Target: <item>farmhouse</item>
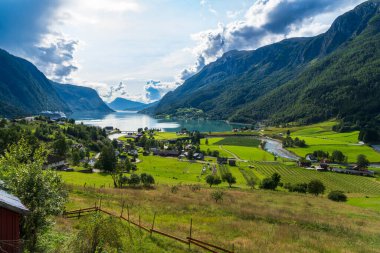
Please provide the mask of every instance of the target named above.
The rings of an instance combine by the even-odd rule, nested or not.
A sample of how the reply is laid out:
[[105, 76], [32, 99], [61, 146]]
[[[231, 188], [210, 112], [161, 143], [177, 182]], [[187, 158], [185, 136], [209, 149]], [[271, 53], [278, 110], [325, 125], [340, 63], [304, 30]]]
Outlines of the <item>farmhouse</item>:
[[47, 158], [47, 161], [44, 166], [45, 169], [58, 169], [68, 164], [66, 162], [64, 157], [61, 157], [53, 155], [49, 155]]
[[331, 171], [339, 173], [351, 174], [352, 175], [369, 176], [374, 176], [374, 171], [366, 170], [360, 170], [348, 169], [332, 168]]
[[22, 241], [20, 238], [20, 221], [22, 216], [27, 214], [28, 210], [21, 202], [17, 197], [10, 194], [0, 189], [0, 242], [0, 246], [1, 252], [6, 252], [11, 253], [22, 252]]

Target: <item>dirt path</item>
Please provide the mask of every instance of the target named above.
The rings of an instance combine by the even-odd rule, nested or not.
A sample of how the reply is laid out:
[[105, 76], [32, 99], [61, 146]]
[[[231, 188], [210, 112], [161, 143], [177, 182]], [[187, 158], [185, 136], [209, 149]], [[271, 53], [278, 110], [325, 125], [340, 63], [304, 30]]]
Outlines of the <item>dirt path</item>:
[[242, 159], [234, 153], [222, 147], [224, 146], [220, 145], [219, 144], [219, 149], [220, 149], [230, 154], [239, 162], [247, 162], [249, 161], [245, 160]]

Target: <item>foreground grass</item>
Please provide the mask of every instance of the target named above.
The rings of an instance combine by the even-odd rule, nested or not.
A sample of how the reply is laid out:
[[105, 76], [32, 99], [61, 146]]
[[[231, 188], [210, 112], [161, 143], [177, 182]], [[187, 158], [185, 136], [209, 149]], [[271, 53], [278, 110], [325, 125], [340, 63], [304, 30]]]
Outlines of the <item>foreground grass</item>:
[[[102, 207], [116, 214], [120, 214], [121, 204], [124, 200], [129, 206], [131, 218], [137, 222], [139, 214], [144, 225], [149, 227], [156, 212], [156, 220], [155, 227], [160, 230], [184, 238], [189, 235], [189, 220], [193, 218], [193, 237], [231, 249], [233, 243], [237, 252], [342, 252], [378, 252], [380, 245], [380, 212], [353, 206], [345, 203], [335, 203], [325, 198], [299, 194], [294, 194], [283, 192], [230, 190], [225, 192], [223, 202], [215, 203], [210, 196], [213, 189], [203, 188], [198, 191], [192, 191], [188, 186], [179, 186], [178, 193], [172, 193], [171, 187], [162, 185], [153, 190], [133, 189], [107, 189], [75, 187], [69, 187], [70, 193], [70, 201], [67, 205], [67, 209], [73, 209], [93, 206], [94, 202], [102, 198]], [[144, 238], [145, 252], [202, 252], [194, 248], [190, 251], [187, 246], [173, 241], [163, 240], [158, 234], [149, 239]], [[70, 233], [75, 234], [75, 224], [78, 220], [58, 220], [57, 226], [71, 227]]]

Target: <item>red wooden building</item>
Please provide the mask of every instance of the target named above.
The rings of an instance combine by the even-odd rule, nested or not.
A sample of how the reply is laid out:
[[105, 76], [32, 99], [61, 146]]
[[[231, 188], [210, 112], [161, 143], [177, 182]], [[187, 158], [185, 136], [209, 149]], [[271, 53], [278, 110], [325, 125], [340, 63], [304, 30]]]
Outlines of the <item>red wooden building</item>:
[[20, 239], [20, 224], [21, 216], [27, 214], [28, 210], [21, 202], [18, 198], [0, 189], [0, 252], [17, 253], [22, 251], [22, 242]]

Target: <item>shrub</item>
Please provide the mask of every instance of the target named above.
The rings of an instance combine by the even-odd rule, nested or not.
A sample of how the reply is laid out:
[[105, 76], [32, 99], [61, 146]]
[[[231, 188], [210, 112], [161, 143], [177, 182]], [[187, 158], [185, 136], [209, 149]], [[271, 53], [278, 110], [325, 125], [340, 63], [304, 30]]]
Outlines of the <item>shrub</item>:
[[128, 184], [132, 186], [136, 186], [139, 185], [141, 180], [140, 181], [140, 177], [136, 174], [132, 174], [128, 181]]
[[220, 190], [217, 190], [211, 193], [212, 200], [213, 198], [217, 204], [218, 201], [222, 201], [223, 200], [224, 192]]
[[179, 188], [179, 187], [174, 185], [174, 186], [171, 187], [171, 192], [175, 194], [178, 192]]
[[328, 194], [328, 198], [331, 200], [338, 202], [346, 202], [347, 200], [347, 196], [341, 191], [332, 191]]
[[141, 179], [142, 184], [146, 187], [150, 187], [151, 185], [155, 184], [155, 181], [152, 175], [144, 173], [142, 173], [140, 177]]
[[311, 181], [310, 181], [307, 187], [308, 192], [315, 195], [316, 196], [320, 195], [318, 194], [323, 194], [325, 190], [325, 187], [323, 183], [319, 180], [313, 180]]
[[306, 183], [302, 183], [293, 185], [289, 183], [285, 184], [284, 188], [289, 190], [289, 192], [307, 193], [307, 189], [308, 185]]

